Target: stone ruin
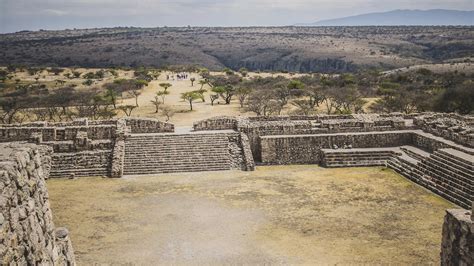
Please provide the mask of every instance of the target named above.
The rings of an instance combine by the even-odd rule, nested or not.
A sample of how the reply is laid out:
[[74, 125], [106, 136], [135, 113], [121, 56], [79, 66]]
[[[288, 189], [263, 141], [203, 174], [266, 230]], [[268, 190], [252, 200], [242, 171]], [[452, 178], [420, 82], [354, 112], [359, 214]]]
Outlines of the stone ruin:
[[52, 213], [49, 205], [48, 194], [45, 181], [49, 176], [49, 168], [51, 149], [46, 146], [38, 146], [29, 144], [3, 143], [0, 147], [0, 185], [1, 189], [0, 202], [1, 211], [0, 216], [0, 264], [5, 265], [75, 265], [74, 252], [68, 234], [68, 230], [64, 228], [56, 228], [53, 222]]
[[[396, 114], [288, 116], [268, 117], [217, 117], [196, 122], [191, 132], [175, 132], [174, 125], [153, 119], [128, 118], [99, 121], [79, 120], [66, 123], [41, 122], [11, 125], [0, 125], [0, 142], [16, 144], [1, 144], [28, 148], [40, 157], [47, 158], [42, 164], [44, 174], [37, 177], [39, 183], [44, 183], [45, 178], [76, 178], [86, 176], [99, 176], [119, 178], [125, 175], [132, 175], [223, 170], [253, 171], [256, 163], [262, 165], [289, 164], [319, 164], [325, 167], [387, 166], [416, 183], [465, 209], [447, 211], [443, 230], [442, 261], [444, 265], [458, 264], [473, 265], [474, 259], [473, 218], [471, 208], [474, 196], [474, 117], [451, 114], [424, 113], [408, 115]], [[3, 220], [13, 223], [14, 216]], [[6, 214], [13, 205], [1, 211]], [[48, 204], [43, 198], [40, 204]], [[2, 235], [2, 244], [7, 239]], [[73, 251], [68, 242], [68, 250]], [[57, 256], [49, 256], [55, 260]], [[2, 248], [0, 254], [5, 254]]]

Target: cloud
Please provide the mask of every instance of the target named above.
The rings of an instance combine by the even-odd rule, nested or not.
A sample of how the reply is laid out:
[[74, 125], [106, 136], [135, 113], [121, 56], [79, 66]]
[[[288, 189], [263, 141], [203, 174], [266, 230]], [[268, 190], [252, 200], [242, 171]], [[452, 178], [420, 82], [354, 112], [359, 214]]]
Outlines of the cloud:
[[301, 22], [312, 22], [322, 19], [327, 19], [378, 11], [386, 11], [396, 9], [433, 9], [438, 8], [468, 10], [474, 9], [474, 0], [402, 0], [392, 1], [370, 0], [0, 0], [0, 31], [4, 32], [26, 29], [52, 29], [115, 26], [178, 26], [189, 25], [214, 26], [289, 25]]
[[67, 13], [69, 12], [55, 9], [44, 9], [42, 10], [41, 11], [41, 12], [46, 14], [59, 16], [63, 16], [69, 14]]

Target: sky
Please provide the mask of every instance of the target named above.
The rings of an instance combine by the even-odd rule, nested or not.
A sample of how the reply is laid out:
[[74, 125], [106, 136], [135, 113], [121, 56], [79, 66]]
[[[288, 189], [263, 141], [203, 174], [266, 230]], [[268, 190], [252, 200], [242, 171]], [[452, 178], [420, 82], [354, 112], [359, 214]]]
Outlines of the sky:
[[24, 30], [89, 28], [100, 27], [132, 26], [139, 27], [182, 26], [282, 26], [300, 23], [309, 23], [324, 19], [336, 18], [366, 13], [388, 11], [398, 9], [441, 9], [474, 10], [474, 0], [305, 0], [160, 0], [0, 0], [0, 32], [4, 33]]

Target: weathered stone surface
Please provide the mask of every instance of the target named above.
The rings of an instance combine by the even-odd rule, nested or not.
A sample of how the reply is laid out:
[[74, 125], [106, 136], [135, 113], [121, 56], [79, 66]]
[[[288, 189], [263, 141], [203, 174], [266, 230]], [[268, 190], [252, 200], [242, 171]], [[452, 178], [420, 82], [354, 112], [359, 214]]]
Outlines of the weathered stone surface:
[[443, 228], [443, 233], [441, 251], [441, 265], [459, 265], [463, 266], [474, 265], [474, 222], [471, 218], [471, 212], [461, 209], [451, 209], [446, 212]]
[[63, 236], [59, 242], [55, 231], [48, 199], [48, 195], [45, 180], [49, 171], [42, 168], [50, 163], [49, 156], [51, 148], [28, 144], [13, 144], [0, 144], [0, 181], [2, 188], [0, 195], [0, 224], [1, 228], [0, 235], [0, 264], [5, 265], [75, 265], [73, 250], [69, 238]]

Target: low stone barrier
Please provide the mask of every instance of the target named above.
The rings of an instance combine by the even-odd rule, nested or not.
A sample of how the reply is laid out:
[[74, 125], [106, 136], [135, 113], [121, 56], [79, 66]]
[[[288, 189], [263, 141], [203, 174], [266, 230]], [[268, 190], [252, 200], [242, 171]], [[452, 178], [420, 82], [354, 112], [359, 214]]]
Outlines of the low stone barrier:
[[163, 122], [160, 121], [156, 119], [144, 118], [124, 118], [122, 119], [126, 122], [126, 126], [130, 128], [130, 133], [169, 133], [174, 132], [174, 125], [169, 123]]
[[193, 127], [194, 131], [219, 130], [236, 130], [237, 128], [238, 119], [235, 117], [221, 116], [194, 122]]

